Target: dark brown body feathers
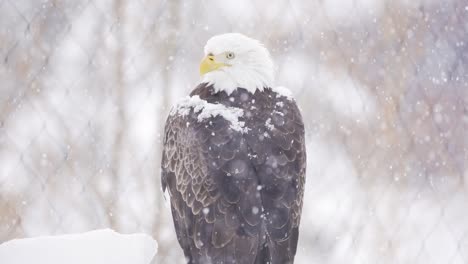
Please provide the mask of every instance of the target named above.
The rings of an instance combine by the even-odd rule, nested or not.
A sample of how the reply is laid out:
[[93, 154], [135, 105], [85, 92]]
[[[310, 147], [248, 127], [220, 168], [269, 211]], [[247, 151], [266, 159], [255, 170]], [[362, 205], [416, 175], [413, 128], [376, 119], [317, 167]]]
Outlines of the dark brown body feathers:
[[232, 129], [229, 122], [220, 115], [199, 121], [193, 110], [187, 115], [170, 115], [166, 123], [162, 167], [162, 182], [163, 190], [168, 189], [170, 195], [173, 218], [178, 240], [189, 263], [270, 263], [277, 264], [293, 263], [296, 251], [305, 180], [306, 158], [303, 120], [295, 102], [268, 88], [253, 94], [241, 88], [236, 89], [229, 97], [224, 91], [215, 93], [212, 87], [201, 83], [190, 95], [196, 95], [210, 103], [243, 109], [244, 113], [240, 120], [244, 122], [248, 131], [244, 133]]

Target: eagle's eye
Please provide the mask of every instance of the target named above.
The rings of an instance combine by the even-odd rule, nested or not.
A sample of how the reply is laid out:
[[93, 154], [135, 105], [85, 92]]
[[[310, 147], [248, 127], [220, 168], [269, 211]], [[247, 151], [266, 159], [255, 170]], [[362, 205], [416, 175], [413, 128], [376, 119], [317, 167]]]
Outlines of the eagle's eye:
[[226, 54], [226, 58], [229, 59], [234, 59], [235, 58], [235, 54], [232, 52], [227, 52]]

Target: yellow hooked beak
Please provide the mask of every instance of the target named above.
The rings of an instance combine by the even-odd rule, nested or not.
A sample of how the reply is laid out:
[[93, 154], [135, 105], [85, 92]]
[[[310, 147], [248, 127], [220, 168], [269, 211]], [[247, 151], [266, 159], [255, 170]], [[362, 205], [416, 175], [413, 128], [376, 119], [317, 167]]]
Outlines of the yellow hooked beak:
[[215, 58], [216, 57], [212, 55], [208, 55], [201, 61], [200, 66], [200, 75], [203, 75], [207, 73], [221, 68], [221, 67], [228, 66], [230, 65], [224, 63], [216, 62]]

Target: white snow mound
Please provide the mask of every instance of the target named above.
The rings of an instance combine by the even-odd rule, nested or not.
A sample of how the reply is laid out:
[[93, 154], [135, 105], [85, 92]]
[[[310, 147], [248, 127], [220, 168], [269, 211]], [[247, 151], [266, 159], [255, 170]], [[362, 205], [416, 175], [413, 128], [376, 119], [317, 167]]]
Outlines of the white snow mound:
[[5, 264], [61, 264], [65, 263], [70, 264], [103, 264], [107, 263], [118, 264], [149, 264], [157, 252], [157, 242], [152, 238], [145, 234], [137, 234], [123, 235], [109, 229], [103, 229], [80, 234], [76, 234], [20, 239], [16, 239], [0, 244], [0, 263]]

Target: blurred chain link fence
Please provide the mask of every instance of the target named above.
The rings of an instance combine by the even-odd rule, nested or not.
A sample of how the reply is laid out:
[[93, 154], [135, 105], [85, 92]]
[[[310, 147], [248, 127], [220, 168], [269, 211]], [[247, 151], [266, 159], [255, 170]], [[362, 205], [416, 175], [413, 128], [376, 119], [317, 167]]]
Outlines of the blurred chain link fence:
[[302, 110], [306, 125], [308, 142], [308, 167], [306, 193], [297, 263], [468, 263], [468, 58], [468, 3], [463, 0], [431, 1], [385, 0], [243, 1], [57, 1], [2, 0], [0, 6], [0, 242], [15, 238], [86, 231], [92, 229], [110, 227], [121, 232], [148, 232], [160, 242], [156, 263], [179, 263], [182, 259], [172, 226], [171, 217], [162, 197], [159, 180], [161, 134], [166, 116], [172, 104], [191, 90], [198, 82], [198, 64], [205, 41], [212, 35], [232, 31], [241, 32], [261, 40], [271, 51], [277, 66], [277, 83], [287, 86], [293, 91]]

